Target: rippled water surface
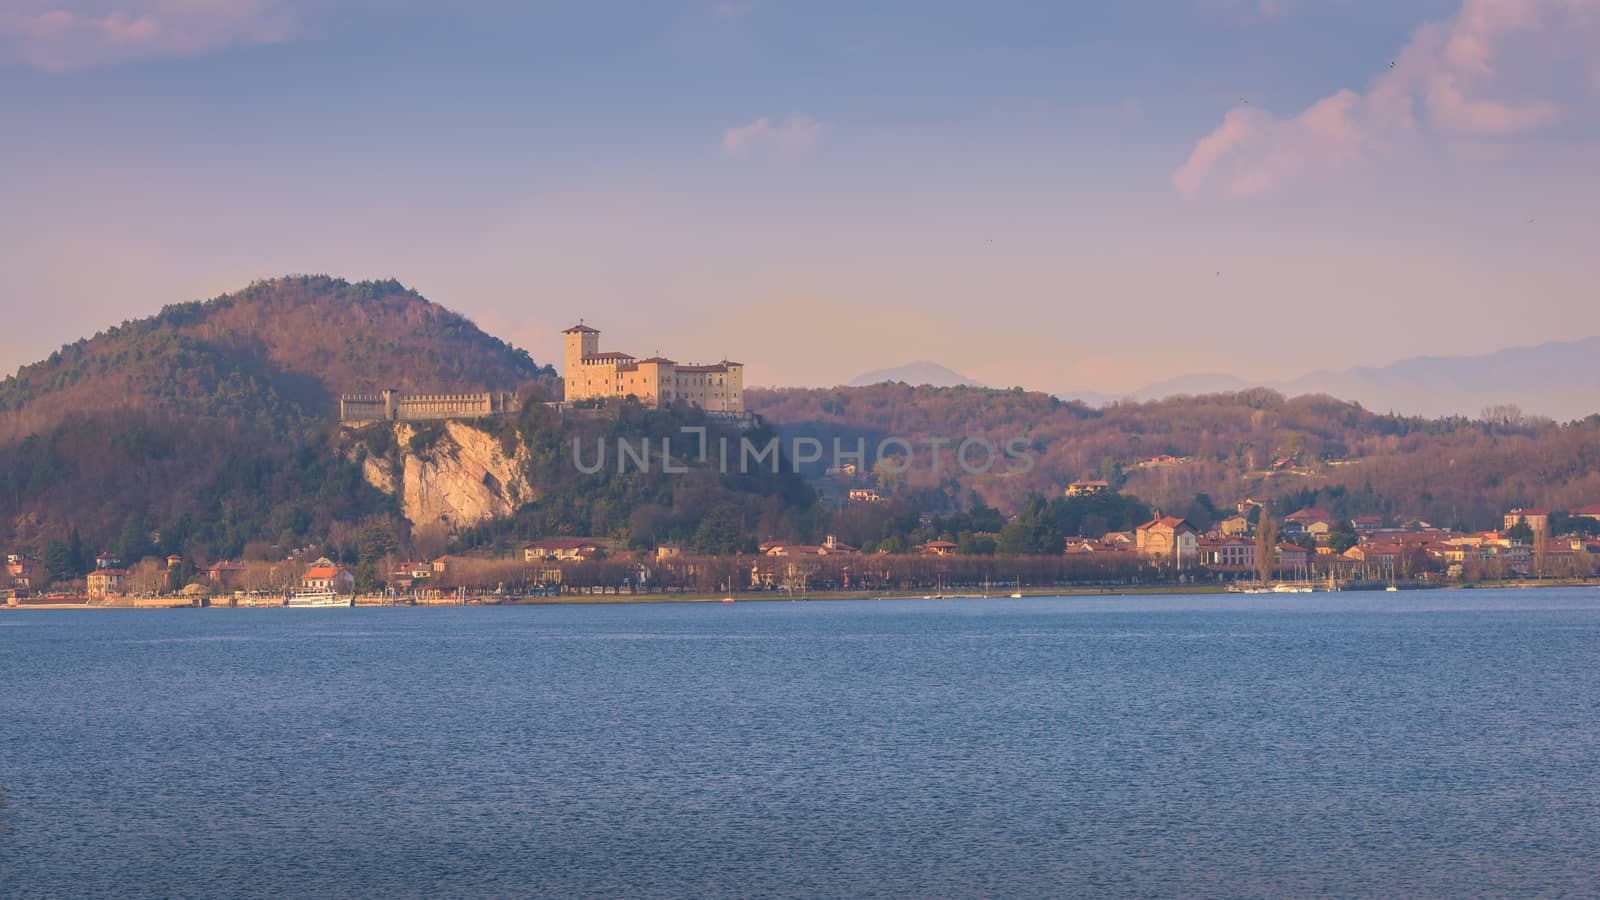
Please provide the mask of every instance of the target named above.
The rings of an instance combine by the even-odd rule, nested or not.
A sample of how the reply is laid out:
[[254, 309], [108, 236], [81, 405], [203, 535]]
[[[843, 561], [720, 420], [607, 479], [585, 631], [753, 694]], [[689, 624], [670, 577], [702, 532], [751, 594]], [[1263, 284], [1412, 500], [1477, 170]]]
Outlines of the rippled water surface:
[[981, 895], [1600, 894], [1600, 589], [1288, 596], [704, 604], [422, 609], [11, 612], [0, 614], [0, 896], [609, 895]]

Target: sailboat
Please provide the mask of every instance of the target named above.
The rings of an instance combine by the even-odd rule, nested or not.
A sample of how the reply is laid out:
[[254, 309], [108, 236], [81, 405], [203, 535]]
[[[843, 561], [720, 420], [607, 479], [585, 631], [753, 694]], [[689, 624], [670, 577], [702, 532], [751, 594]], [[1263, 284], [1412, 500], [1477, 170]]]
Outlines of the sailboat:
[[1016, 581], [1016, 587], [1013, 593], [1010, 594], [1010, 598], [1015, 599], [1021, 599], [1023, 596], [1020, 590], [1020, 576]]

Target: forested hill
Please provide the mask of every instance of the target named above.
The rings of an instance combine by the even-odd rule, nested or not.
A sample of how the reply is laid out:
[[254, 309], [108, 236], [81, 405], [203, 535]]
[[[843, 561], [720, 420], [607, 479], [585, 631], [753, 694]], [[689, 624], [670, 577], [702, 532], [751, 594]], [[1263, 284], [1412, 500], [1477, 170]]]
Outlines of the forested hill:
[[833, 436], [842, 436], [847, 447], [863, 436], [871, 447], [884, 437], [961, 439], [980, 436], [998, 446], [1020, 436], [1033, 451], [1036, 466], [1024, 473], [1003, 465], [989, 474], [967, 475], [951, 462], [948, 449], [938, 477], [920, 461], [905, 474], [901, 491], [939, 491], [962, 503], [972, 490], [1000, 509], [1018, 509], [1030, 493], [1057, 495], [1074, 480], [1105, 479], [1149, 503], [1185, 514], [1200, 493], [1222, 508], [1245, 498], [1282, 499], [1289, 505], [1314, 503], [1354, 514], [1423, 517], [1442, 525], [1496, 527], [1504, 510], [1517, 506], [1566, 508], [1600, 503], [1600, 415], [1564, 425], [1501, 408], [1491, 419], [1427, 419], [1374, 413], [1354, 404], [1319, 395], [1290, 398], [1266, 389], [1093, 408], [1033, 392], [966, 387], [934, 388], [891, 383], [860, 387], [748, 391], [747, 405], [785, 433], [814, 435], [830, 447]]
[[263, 281], [211, 300], [170, 305], [154, 316], [126, 323], [67, 346], [0, 383], [0, 443], [49, 430], [69, 418], [108, 412], [150, 411], [165, 415], [217, 417], [239, 425], [290, 426], [335, 415], [340, 393], [391, 387], [423, 393], [515, 388], [528, 382], [554, 378], [554, 371], [393, 280], [353, 283], [325, 276], [295, 276]]
[[328, 276], [274, 278], [208, 301], [179, 304], [74, 343], [0, 383], [0, 549], [33, 549], [76, 532], [93, 548], [155, 546], [163, 552], [233, 554], [247, 541], [263, 539], [294, 547], [325, 536], [338, 525], [398, 514], [393, 501], [364, 483], [359, 468], [337, 453], [337, 398], [342, 392], [390, 387], [419, 392], [514, 390], [533, 382], [555, 383], [554, 371], [394, 281], [351, 283]]

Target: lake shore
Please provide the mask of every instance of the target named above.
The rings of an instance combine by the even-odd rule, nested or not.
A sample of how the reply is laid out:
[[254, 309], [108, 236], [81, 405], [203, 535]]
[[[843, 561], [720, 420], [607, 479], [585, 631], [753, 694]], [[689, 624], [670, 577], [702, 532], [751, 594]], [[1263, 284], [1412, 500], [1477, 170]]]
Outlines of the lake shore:
[[[505, 599], [486, 596], [455, 602], [394, 603], [380, 597], [357, 597], [355, 606], [552, 606], [598, 604], [702, 603], [723, 602], [730, 596], [734, 602], [763, 602], [956, 599], [1007, 599], [1011, 591], [926, 593], [867, 591], [817, 591], [805, 593], [770, 592], [748, 593], [659, 593], [583, 594]], [[1023, 588], [1021, 598], [1189, 595], [1227, 594], [1227, 585], [1213, 584], [1136, 585]], [[47, 610], [111, 610], [270, 608], [276, 607], [236, 607], [220, 604], [197, 608], [180, 602], [120, 599], [109, 601], [67, 602], [48, 601], [17, 604], [0, 604], [0, 611]], [[1471, 584], [1418, 585], [1402, 587], [1401, 591], [1426, 590], [1538, 589], [1584, 587], [1600, 587], [1600, 579], [1576, 580], [1511, 581]]]

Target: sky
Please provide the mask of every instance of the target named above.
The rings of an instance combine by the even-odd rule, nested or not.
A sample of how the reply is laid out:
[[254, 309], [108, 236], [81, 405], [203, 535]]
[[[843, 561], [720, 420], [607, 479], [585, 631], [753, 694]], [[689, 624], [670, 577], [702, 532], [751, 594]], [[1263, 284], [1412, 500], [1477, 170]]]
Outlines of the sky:
[[63, 344], [175, 302], [212, 297], [265, 277], [295, 273], [397, 279], [546, 361], [559, 361], [559, 330], [582, 318], [602, 331], [602, 347], [691, 361], [739, 359], [753, 385], [836, 385], [864, 371], [929, 358], [994, 386], [1119, 393], [1184, 373], [1221, 371], [1263, 381], [1420, 355], [1460, 355], [1600, 333], [1600, 0], [1188, 0], [1052, 3], [725, 0], [647, 3], [358, 0], [0, 0], [0, 371], [9, 372]]

